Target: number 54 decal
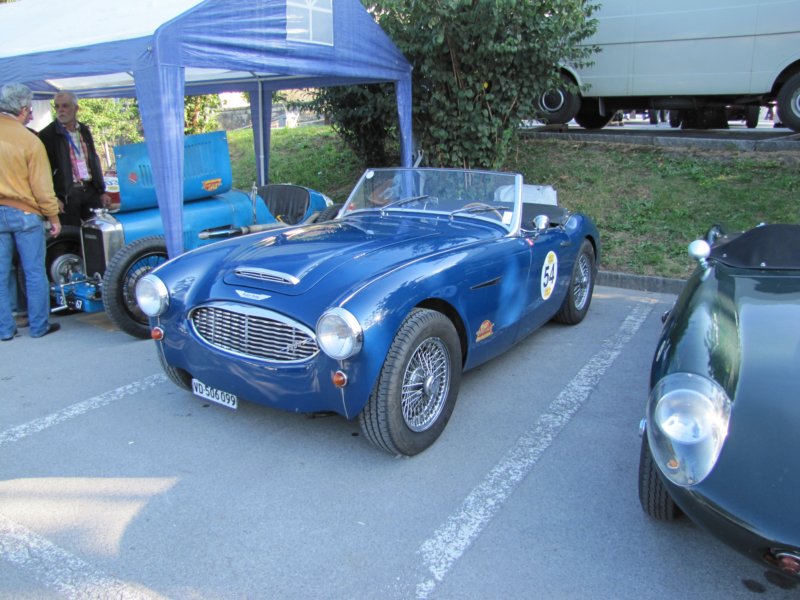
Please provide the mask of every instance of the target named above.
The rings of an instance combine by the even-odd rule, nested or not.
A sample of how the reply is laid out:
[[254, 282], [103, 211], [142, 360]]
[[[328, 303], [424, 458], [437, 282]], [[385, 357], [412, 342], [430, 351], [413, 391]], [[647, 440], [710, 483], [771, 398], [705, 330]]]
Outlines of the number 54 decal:
[[549, 251], [546, 257], [542, 268], [541, 277], [541, 295], [544, 300], [548, 300], [554, 289], [557, 276], [558, 266], [558, 260], [554, 251]]

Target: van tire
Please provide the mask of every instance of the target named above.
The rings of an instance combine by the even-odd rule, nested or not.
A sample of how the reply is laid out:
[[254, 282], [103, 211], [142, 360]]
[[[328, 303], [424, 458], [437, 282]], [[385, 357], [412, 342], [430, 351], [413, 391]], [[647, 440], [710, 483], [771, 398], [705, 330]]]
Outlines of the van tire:
[[600, 114], [599, 105], [599, 100], [594, 98], [583, 98], [578, 112], [575, 117], [576, 122], [582, 127], [586, 129], [601, 129], [610, 123], [614, 113], [606, 115]]
[[542, 93], [536, 101], [537, 115], [538, 119], [548, 124], [565, 124], [574, 118], [579, 111], [581, 105], [581, 101], [580, 97], [568, 89], [568, 85], [574, 85], [571, 79], [566, 74], [562, 73], [561, 76], [562, 84], [555, 88]]
[[800, 73], [796, 73], [783, 84], [777, 96], [777, 105], [778, 115], [782, 124], [796, 132], [800, 132]]

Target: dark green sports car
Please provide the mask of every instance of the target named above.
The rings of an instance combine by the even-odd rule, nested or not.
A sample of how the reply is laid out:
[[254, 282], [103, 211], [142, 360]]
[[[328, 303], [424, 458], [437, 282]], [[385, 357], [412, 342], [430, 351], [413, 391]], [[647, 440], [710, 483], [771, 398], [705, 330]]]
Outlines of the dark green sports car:
[[706, 239], [693, 242], [688, 251], [700, 263], [666, 319], [652, 365], [639, 468], [639, 497], [645, 512], [656, 519], [671, 520], [682, 512], [726, 543], [758, 562], [768, 564], [789, 576], [800, 579], [800, 471], [797, 464], [800, 445], [800, 225], [762, 225], [737, 235], [724, 235], [718, 227], [712, 228]]

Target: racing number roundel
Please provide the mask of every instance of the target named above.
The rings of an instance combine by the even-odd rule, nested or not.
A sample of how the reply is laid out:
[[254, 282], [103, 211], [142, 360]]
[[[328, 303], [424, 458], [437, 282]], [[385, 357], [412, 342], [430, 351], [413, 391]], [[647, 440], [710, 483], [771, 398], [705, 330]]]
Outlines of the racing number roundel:
[[546, 300], [550, 297], [554, 289], [557, 276], [558, 264], [557, 256], [554, 251], [549, 251], [546, 257], [542, 268], [541, 279], [541, 294], [543, 299]]

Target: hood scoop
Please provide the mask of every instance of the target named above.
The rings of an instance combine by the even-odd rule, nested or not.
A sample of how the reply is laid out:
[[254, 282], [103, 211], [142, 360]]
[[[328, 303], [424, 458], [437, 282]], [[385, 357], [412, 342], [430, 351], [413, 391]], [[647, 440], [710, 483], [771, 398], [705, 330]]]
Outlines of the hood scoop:
[[257, 281], [273, 283], [289, 285], [297, 285], [301, 280], [293, 275], [263, 268], [253, 267], [239, 267], [234, 270], [235, 275], [240, 278], [256, 280]]

